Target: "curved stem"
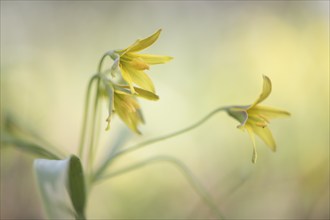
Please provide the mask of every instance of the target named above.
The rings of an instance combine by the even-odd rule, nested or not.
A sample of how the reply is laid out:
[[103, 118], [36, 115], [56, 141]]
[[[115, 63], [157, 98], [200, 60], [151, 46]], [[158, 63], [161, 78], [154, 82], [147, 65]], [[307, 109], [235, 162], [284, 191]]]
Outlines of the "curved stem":
[[[101, 73], [103, 63], [105, 59], [108, 55], [108, 53], [105, 53], [102, 57], [98, 65], [97, 72], [90, 80], [88, 84], [88, 86], [86, 94], [84, 110], [83, 121], [82, 129], [80, 139], [79, 147], [78, 151], [78, 155], [81, 159], [82, 158], [84, 145], [86, 132], [87, 128], [88, 118], [89, 107], [90, 99], [91, 88], [93, 83], [95, 79], [99, 78], [99, 74]], [[99, 84], [99, 80], [98, 79], [98, 83], [97, 86]]]
[[96, 89], [97, 89], [95, 96], [93, 114], [92, 118], [91, 131], [91, 136], [89, 146], [88, 156], [87, 169], [90, 176], [91, 178], [92, 176], [92, 169], [94, 161], [95, 153], [95, 141], [97, 138], [97, 127], [96, 129], [97, 124], [98, 112], [100, 102], [99, 101], [99, 96], [100, 90], [99, 92], [100, 81], [100, 77], [98, 77], [97, 80], [97, 85]]
[[80, 139], [79, 147], [78, 151], [78, 155], [81, 159], [82, 157], [83, 151], [85, 138], [87, 127], [88, 117], [89, 107], [91, 88], [94, 81], [97, 77], [97, 75], [94, 75], [90, 80], [88, 84], [88, 86], [85, 99], [84, 113], [83, 118], [83, 122]]
[[114, 177], [118, 176], [127, 172], [133, 171], [137, 169], [156, 162], [168, 162], [174, 165], [178, 168], [188, 181], [193, 188], [204, 201], [210, 208], [218, 217], [220, 219], [224, 219], [224, 215], [222, 214], [217, 206], [207, 191], [203, 186], [193, 174], [191, 171], [184, 163], [177, 159], [173, 157], [169, 156], [157, 156], [135, 164], [103, 176], [99, 177], [96, 181], [100, 181], [108, 179]]
[[114, 154], [108, 158], [108, 162], [103, 164], [97, 171], [95, 175], [94, 179], [96, 179], [101, 175], [114, 159], [124, 155], [125, 154], [139, 149], [147, 146], [154, 143], [167, 139], [174, 137], [194, 129], [195, 128], [199, 126], [205, 122], [210, 118], [217, 113], [226, 109], [226, 107], [221, 107], [214, 110], [197, 122], [185, 128], [169, 134], [152, 139], [139, 143], [128, 148], [122, 150]]
[[105, 53], [102, 57], [99, 63], [97, 71], [99, 73], [101, 73], [103, 63], [106, 57], [110, 55], [107, 53]]

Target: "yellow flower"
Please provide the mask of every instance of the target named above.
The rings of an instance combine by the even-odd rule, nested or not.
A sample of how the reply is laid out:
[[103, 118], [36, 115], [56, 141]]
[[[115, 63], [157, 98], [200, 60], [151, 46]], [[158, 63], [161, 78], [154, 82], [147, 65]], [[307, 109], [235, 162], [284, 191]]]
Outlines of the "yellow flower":
[[137, 101], [136, 97], [139, 97], [155, 101], [159, 99], [159, 97], [153, 93], [140, 88], [134, 87], [137, 93], [138, 94], [132, 94], [129, 89], [129, 86], [121, 85], [116, 84], [105, 78], [103, 78], [104, 92], [104, 96], [108, 99], [109, 103], [109, 114], [106, 120], [108, 123], [106, 130], [110, 129], [110, 124], [113, 113], [117, 113], [118, 115], [128, 127], [136, 133], [140, 134], [142, 133], [138, 130], [138, 126], [140, 123], [144, 123], [142, 112], [139, 104]]
[[289, 112], [277, 109], [270, 107], [262, 106], [258, 105], [263, 101], [270, 95], [272, 87], [271, 81], [267, 76], [263, 76], [263, 88], [262, 92], [259, 97], [252, 105], [244, 106], [231, 106], [226, 109], [228, 114], [236, 119], [241, 123], [238, 127], [248, 132], [252, 140], [253, 144], [253, 151], [252, 162], [255, 163], [257, 158], [256, 146], [255, 139], [255, 134], [260, 137], [271, 150], [276, 151], [276, 145], [274, 139], [270, 130], [267, 126], [269, 123], [270, 119], [286, 116], [290, 116]]
[[166, 63], [173, 58], [169, 56], [145, 54], [136, 53], [152, 45], [158, 38], [162, 29], [160, 29], [150, 36], [142, 40], [138, 40], [130, 46], [125, 49], [119, 50], [110, 51], [109, 53], [110, 57], [115, 61], [111, 69], [111, 73], [114, 74], [115, 71], [119, 72], [123, 78], [128, 84], [130, 87], [130, 89], [133, 94], [137, 92], [132, 84], [137, 84], [140, 88], [155, 93], [155, 89], [153, 83], [149, 77], [144, 71], [149, 69], [149, 65]]

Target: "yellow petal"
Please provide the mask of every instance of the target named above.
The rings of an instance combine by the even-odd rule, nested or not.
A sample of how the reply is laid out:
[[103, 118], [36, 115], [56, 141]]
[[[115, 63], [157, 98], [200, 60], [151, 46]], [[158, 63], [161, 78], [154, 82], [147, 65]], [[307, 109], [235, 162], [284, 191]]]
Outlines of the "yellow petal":
[[151, 80], [148, 75], [143, 72], [144, 71], [137, 70], [131, 67], [127, 66], [127, 68], [125, 65], [125, 68], [129, 74], [132, 81], [133, 82], [142, 88], [142, 89], [155, 93], [155, 90], [153, 82]]
[[140, 58], [134, 58], [133, 60], [129, 62], [129, 65], [135, 69], [140, 70], [144, 70], [149, 69], [149, 65], [142, 59]]
[[276, 144], [271, 132], [269, 128], [267, 127], [262, 127], [250, 124], [249, 124], [251, 127], [254, 133], [263, 140], [268, 147], [270, 147], [271, 150], [275, 152], [276, 150]]
[[[136, 87], [134, 87], [134, 90], [138, 93], [136, 94], [139, 98], [140, 97], [150, 100], [155, 101], [159, 99], [159, 97], [155, 94], [149, 91]], [[129, 90], [130, 87], [125, 85], [114, 85], [117, 93], [125, 95], [131, 95], [131, 92]]]
[[161, 55], [142, 54], [138, 54], [137, 56], [138, 56], [145, 62], [148, 64], [152, 65], [155, 64], [162, 64], [167, 62], [173, 59], [173, 57]]
[[263, 88], [262, 92], [259, 97], [249, 108], [249, 109], [254, 107], [254, 106], [258, 104], [264, 100], [270, 95], [272, 88], [271, 80], [267, 77], [268, 76], [263, 75]]
[[247, 124], [245, 127], [252, 141], [253, 145], [252, 163], [256, 163], [257, 159], [256, 141], [255, 140], [254, 132], [251, 126]]
[[138, 96], [149, 100], [153, 100], [154, 101], [159, 100], [159, 96], [155, 94], [152, 92], [139, 88], [135, 87], [135, 89], [138, 94]]
[[144, 39], [140, 40], [138, 40], [133, 44], [124, 51], [126, 52], [135, 52], [140, 51], [148, 47], [154, 43], [158, 38], [160, 34], [161, 30], [160, 28], [159, 30], [155, 32], [155, 33], [148, 37]]
[[248, 110], [248, 114], [254, 115], [258, 115], [262, 117], [264, 116], [265, 117], [269, 119], [275, 118], [284, 117], [290, 116], [290, 113], [286, 111], [278, 109], [272, 107], [264, 106], [257, 105], [252, 108]]
[[115, 93], [114, 105], [115, 109], [116, 112], [123, 121], [130, 129], [139, 134], [141, 134], [142, 133], [138, 130], [138, 126], [140, 123], [144, 123], [143, 117], [141, 112], [140, 107], [136, 100], [132, 96], [117, 94], [119, 93]]
[[134, 94], [135, 94], [135, 91], [133, 85], [133, 81], [130, 74], [127, 69], [126, 69], [124, 65], [120, 65], [121, 67], [121, 72], [123, 79], [127, 82], [130, 87], [131, 93]]

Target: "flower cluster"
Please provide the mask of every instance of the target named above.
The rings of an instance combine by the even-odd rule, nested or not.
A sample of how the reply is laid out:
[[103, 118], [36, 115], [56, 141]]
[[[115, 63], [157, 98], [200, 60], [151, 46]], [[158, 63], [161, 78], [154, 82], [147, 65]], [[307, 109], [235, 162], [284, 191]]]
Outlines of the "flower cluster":
[[160, 99], [156, 94], [154, 85], [152, 81], [145, 71], [150, 69], [150, 65], [166, 63], [173, 58], [169, 56], [146, 54], [139, 54], [138, 52], [152, 45], [159, 37], [161, 30], [160, 29], [147, 38], [137, 41], [125, 49], [109, 51], [106, 55], [110, 56], [114, 61], [110, 71], [112, 77], [118, 76], [122, 79], [121, 83], [115, 83], [108, 77], [101, 75], [104, 93], [109, 102], [109, 113], [107, 119], [108, 124], [107, 128], [109, 130], [112, 113], [115, 112], [131, 130], [139, 134], [138, 125], [145, 122], [144, 121], [141, 109], [137, 99], [139, 97], [154, 101]]
[[[150, 46], [156, 42], [160, 35], [161, 29], [160, 29], [149, 37], [136, 41], [131, 45], [124, 49], [112, 50], [106, 53], [104, 57], [109, 56], [113, 61], [110, 71], [105, 72], [111, 74], [99, 74], [103, 96], [107, 99], [109, 104], [108, 111], [108, 116], [106, 120], [108, 124], [106, 129], [109, 129], [112, 116], [116, 113], [129, 128], [137, 134], [141, 134], [138, 128], [139, 124], [144, 123], [144, 120], [141, 109], [137, 99], [142, 98], [149, 100], [155, 101], [159, 99], [156, 93], [154, 85], [152, 81], [145, 71], [150, 69], [150, 65], [166, 63], [173, 58], [169, 56], [146, 54], [137, 53]], [[261, 138], [271, 150], [276, 151], [276, 143], [268, 126], [270, 119], [291, 115], [288, 112], [270, 107], [258, 105], [270, 95], [272, 87], [271, 81], [267, 76], [263, 76], [263, 89], [261, 94], [253, 104], [242, 106], [232, 106], [220, 108], [225, 111], [232, 117], [240, 122], [239, 128], [247, 131], [251, 138], [253, 143], [253, 151], [252, 162], [255, 163], [257, 159], [257, 155], [255, 139], [255, 135]], [[119, 80], [114, 81], [119, 75]]]

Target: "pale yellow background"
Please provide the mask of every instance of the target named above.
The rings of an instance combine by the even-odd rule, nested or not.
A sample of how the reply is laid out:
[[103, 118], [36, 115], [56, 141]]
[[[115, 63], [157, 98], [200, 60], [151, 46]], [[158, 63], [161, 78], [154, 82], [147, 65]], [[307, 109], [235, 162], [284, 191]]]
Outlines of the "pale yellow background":
[[[179, 1], [80, 1], [1, 1], [1, 112], [10, 111], [21, 121], [31, 126], [45, 138], [69, 154], [77, 151], [85, 91], [88, 80], [95, 73], [100, 57], [108, 50], [126, 47], [137, 39], [148, 36], [159, 28], [163, 29], [160, 40], [145, 52], [174, 56], [174, 60], [165, 65], [152, 66], [150, 73], [160, 97], [158, 102], [141, 101], [147, 124], [141, 127], [142, 137], [132, 134], [126, 146], [182, 128], [198, 120], [216, 107], [235, 104], [250, 104], [258, 97], [262, 86], [262, 74], [269, 76], [273, 84], [273, 91], [265, 104], [285, 109], [292, 113], [292, 118], [273, 120], [270, 127], [278, 145], [277, 153], [271, 152], [261, 141], [257, 141], [259, 157], [256, 165], [251, 164], [252, 144], [247, 134], [236, 129], [237, 122], [223, 113], [218, 114], [202, 126], [191, 132], [174, 139], [158, 143], [121, 159], [113, 168], [120, 167], [160, 154], [175, 156], [187, 164], [208, 190], [228, 219], [298, 219], [329, 218], [329, 1], [323, 1]], [[88, 204], [88, 218], [189, 218], [210, 218], [214, 217], [177, 169], [173, 165], [160, 163], [108, 180], [95, 187]], [[1, 218], [41, 218], [43, 213], [33, 177], [32, 164], [34, 157], [12, 149], [1, 149]], [[109, 140], [103, 139], [105, 151], [124, 126], [115, 118]]]

